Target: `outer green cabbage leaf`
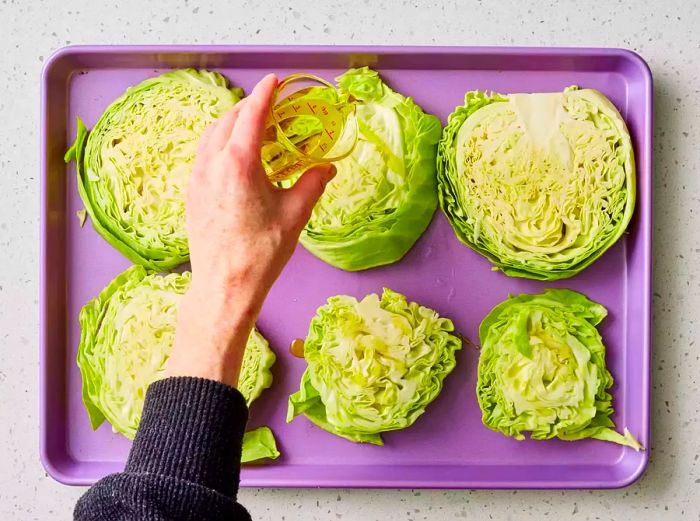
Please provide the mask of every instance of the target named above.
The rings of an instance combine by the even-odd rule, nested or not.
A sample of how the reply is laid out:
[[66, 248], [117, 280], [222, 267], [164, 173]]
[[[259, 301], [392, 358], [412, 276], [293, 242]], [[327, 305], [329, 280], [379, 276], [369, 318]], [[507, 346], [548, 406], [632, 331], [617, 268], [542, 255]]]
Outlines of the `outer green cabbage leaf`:
[[366, 68], [351, 69], [337, 79], [342, 96], [350, 95], [358, 100], [356, 111], [359, 133], [358, 141], [351, 155], [336, 163], [337, 175], [329, 184], [312, 214], [310, 221], [301, 235], [300, 241], [308, 251], [331, 265], [350, 271], [357, 271], [395, 262], [404, 256], [429, 225], [437, 205], [435, 165], [436, 150], [441, 128], [438, 118], [425, 113], [412, 100], [393, 91], [383, 83], [376, 72]]
[[451, 321], [438, 315], [435, 311], [406, 300], [401, 294], [385, 289], [381, 299], [374, 293], [359, 301], [350, 296], [342, 295], [329, 298], [327, 304], [319, 308], [310, 325], [304, 348], [304, 355], [308, 366], [302, 378], [299, 391], [290, 396], [287, 421], [301, 414], [323, 429], [352, 441], [383, 445], [380, 433], [405, 428], [413, 424], [440, 392], [445, 378], [455, 367], [455, 352], [461, 348], [461, 339], [453, 333], [454, 327]]
[[[98, 296], [83, 307], [80, 313], [81, 337], [76, 360], [82, 375], [82, 388], [83, 400], [94, 430], [107, 418], [114, 430], [133, 440], [140, 420], [146, 391], [151, 383], [162, 378], [166, 362], [173, 344], [178, 306], [191, 281], [191, 273], [174, 273], [164, 276], [150, 272], [141, 266], [132, 266], [113, 280]], [[239, 380], [239, 389], [249, 406], [272, 381], [270, 369], [276, 358], [267, 342], [257, 330], [253, 330], [248, 341]]]
[[500, 95], [476, 91], [465, 94], [465, 103], [451, 114], [439, 145], [437, 162], [440, 203], [456, 234], [461, 241], [486, 257], [507, 275], [542, 280], [555, 280], [573, 276], [591, 264], [613, 245], [624, 232], [632, 216], [635, 200], [635, 175], [634, 156], [630, 137], [622, 117], [609, 100], [598, 91], [572, 87], [561, 93]]
[[243, 439], [241, 463], [248, 463], [257, 462], [263, 460], [276, 459], [281, 455], [277, 449], [275, 439], [271, 430], [267, 427], [262, 427], [245, 433]]
[[168, 270], [188, 260], [189, 252], [184, 222], [184, 192], [191, 170], [199, 138], [206, 127], [238, 102], [242, 95], [241, 89], [229, 89], [227, 80], [220, 74], [202, 70], [184, 69], [172, 71], [150, 79], [130, 88], [107, 108], [89, 134], [83, 122], [78, 118], [77, 139], [65, 156], [66, 161], [76, 160], [78, 190], [96, 231], [113, 246], [134, 262], [152, 269]]
[[530, 438], [539, 440], [557, 437], [564, 440], [593, 438], [629, 446], [637, 450], [643, 447], [625, 428], [624, 435], [614, 431], [612, 397], [608, 391], [613, 384], [613, 379], [605, 364], [605, 347], [596, 326], [607, 316], [607, 309], [576, 292], [563, 289], [550, 289], [541, 294], [512, 296], [489, 313], [480, 326], [481, 350], [478, 369], [477, 396], [483, 414], [482, 421], [487, 427], [520, 440], [524, 439], [524, 432], [530, 432]]

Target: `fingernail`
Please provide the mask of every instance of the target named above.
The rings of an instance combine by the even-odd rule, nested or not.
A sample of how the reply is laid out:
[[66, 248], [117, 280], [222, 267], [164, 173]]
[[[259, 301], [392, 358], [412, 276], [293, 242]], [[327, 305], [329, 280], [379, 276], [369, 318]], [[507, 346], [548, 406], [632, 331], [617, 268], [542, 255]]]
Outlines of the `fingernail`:
[[331, 163], [331, 164], [328, 165], [327, 172], [326, 176], [327, 175], [329, 179], [331, 179], [336, 176], [337, 170], [337, 169], [335, 165]]

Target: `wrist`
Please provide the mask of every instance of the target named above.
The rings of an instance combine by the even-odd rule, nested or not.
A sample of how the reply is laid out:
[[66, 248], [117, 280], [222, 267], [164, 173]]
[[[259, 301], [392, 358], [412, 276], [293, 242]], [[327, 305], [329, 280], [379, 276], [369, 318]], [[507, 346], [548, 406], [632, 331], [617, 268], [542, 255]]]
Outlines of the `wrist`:
[[184, 296], [182, 304], [189, 312], [200, 317], [203, 322], [210, 323], [210, 327], [223, 333], [230, 332], [233, 327], [244, 325], [248, 323], [252, 326], [256, 321], [264, 296], [260, 298], [241, 285], [225, 281], [218, 282], [202, 280], [194, 277], [190, 288]]
[[175, 340], [166, 372], [167, 376], [195, 376], [220, 381], [232, 386], [236, 386], [248, 337], [255, 323], [259, 309], [255, 299], [241, 295], [236, 289], [225, 285], [214, 287], [200, 285], [193, 281], [192, 285], [180, 303]]

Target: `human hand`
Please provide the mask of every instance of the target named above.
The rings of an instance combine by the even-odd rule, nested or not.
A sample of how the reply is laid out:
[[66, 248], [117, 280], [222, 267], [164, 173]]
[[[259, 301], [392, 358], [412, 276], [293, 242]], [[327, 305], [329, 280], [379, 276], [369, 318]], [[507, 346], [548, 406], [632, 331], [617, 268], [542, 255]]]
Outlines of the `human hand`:
[[260, 151], [263, 133], [277, 79], [274, 75], [268, 75], [260, 81], [251, 94], [206, 130], [201, 139], [186, 196], [186, 218], [193, 278], [190, 289], [181, 302], [174, 347], [165, 373], [170, 376], [199, 376], [222, 381], [231, 385], [236, 385], [246, 341], [266, 295], [294, 251], [299, 236], [325, 186], [336, 173], [333, 165], [319, 165], [306, 172], [291, 189], [281, 189], [270, 183], [261, 166]]

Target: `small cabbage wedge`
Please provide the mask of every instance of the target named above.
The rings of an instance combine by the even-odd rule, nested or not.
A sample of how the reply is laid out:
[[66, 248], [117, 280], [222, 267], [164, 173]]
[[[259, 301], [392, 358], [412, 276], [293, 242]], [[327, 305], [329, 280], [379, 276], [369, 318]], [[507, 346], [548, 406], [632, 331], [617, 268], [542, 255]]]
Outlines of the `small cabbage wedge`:
[[329, 298], [327, 304], [319, 308], [310, 325], [304, 348], [304, 355], [308, 366], [302, 378], [299, 391], [290, 396], [287, 421], [301, 414], [323, 429], [352, 441], [383, 445], [380, 433], [405, 428], [413, 424], [440, 392], [445, 378], [456, 366], [455, 352], [461, 348], [461, 339], [453, 333], [454, 327], [451, 321], [438, 315], [435, 311], [406, 300], [405, 296], [385, 288], [381, 299], [374, 293], [359, 301], [350, 296], [342, 295]]
[[635, 200], [635, 166], [631, 139], [622, 117], [610, 101], [597, 90], [572, 87], [558, 93], [500, 95], [475, 91], [465, 94], [465, 103], [451, 114], [439, 146], [437, 162], [440, 204], [459, 239], [489, 260], [507, 275], [542, 280], [556, 280], [574, 276], [595, 261], [621, 237], [632, 217]]
[[564, 440], [591, 438], [618, 443], [638, 450], [643, 447], [625, 428], [624, 435], [614, 431], [612, 398], [608, 391], [613, 384], [613, 379], [605, 364], [605, 347], [596, 326], [607, 316], [607, 309], [579, 293], [564, 289], [549, 289], [542, 294], [513, 296], [493, 309], [480, 325], [481, 350], [478, 368], [477, 396], [483, 414], [482, 421], [487, 427], [519, 440], [524, 440], [524, 432], [529, 431], [532, 439], [542, 440], [557, 437]]
[[208, 125], [235, 105], [243, 95], [242, 90], [228, 88], [228, 81], [220, 74], [203, 70], [185, 69], [172, 71], [150, 79], [130, 88], [107, 108], [89, 133], [79, 118], [76, 141], [66, 154], [66, 161], [75, 160], [79, 192], [96, 232], [133, 262], [155, 270], [168, 270], [188, 260], [189, 252], [184, 222], [184, 190], [190, 174], [199, 138]]
[[377, 72], [365, 68], [348, 70], [336, 80], [342, 95], [349, 95], [358, 100], [356, 111], [359, 135], [355, 149], [350, 156], [336, 163], [337, 175], [328, 185], [300, 238], [302, 245], [313, 254], [329, 264], [348, 271], [358, 271], [395, 262], [406, 254], [428, 226], [437, 206], [435, 159], [441, 128], [438, 118], [425, 113], [412, 100], [393, 91], [382, 82]]
[[[132, 266], [114, 279], [98, 296], [83, 307], [79, 315], [81, 337], [76, 361], [82, 376], [82, 395], [93, 429], [97, 429], [106, 418], [115, 430], [130, 439], [134, 438], [140, 419], [147, 388], [153, 382], [161, 379], [174, 339], [177, 310], [181, 299], [191, 283], [191, 273], [174, 273], [164, 276], [151, 272], [140, 266]], [[272, 382], [271, 367], [275, 361], [275, 356], [264, 337], [255, 328], [249, 337], [239, 380], [239, 389], [249, 406]], [[267, 454], [266, 459], [276, 457], [271, 433], [261, 432], [248, 437], [248, 446], [244, 450], [250, 449], [252, 454]]]

